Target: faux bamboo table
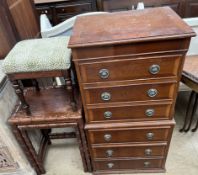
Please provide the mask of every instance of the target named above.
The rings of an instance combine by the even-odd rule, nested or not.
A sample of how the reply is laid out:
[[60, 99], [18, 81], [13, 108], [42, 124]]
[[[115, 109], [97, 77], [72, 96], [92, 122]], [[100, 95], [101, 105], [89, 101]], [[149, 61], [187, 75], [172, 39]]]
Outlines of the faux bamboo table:
[[[192, 89], [192, 90], [187, 107], [186, 114], [183, 127], [179, 130], [182, 132], [184, 131], [187, 132], [190, 130], [196, 111], [198, 104], [198, 57], [197, 55], [195, 56], [190, 56], [187, 58], [185, 62], [181, 81], [185, 84]], [[192, 130], [192, 132], [195, 132], [198, 128], [198, 122], [197, 120], [196, 125]]]

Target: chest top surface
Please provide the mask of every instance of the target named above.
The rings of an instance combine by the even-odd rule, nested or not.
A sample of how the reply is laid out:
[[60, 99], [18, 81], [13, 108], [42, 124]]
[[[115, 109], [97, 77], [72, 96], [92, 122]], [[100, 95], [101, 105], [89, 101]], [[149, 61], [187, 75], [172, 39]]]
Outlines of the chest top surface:
[[191, 37], [195, 35], [194, 31], [176, 14], [173, 10], [168, 7], [160, 7], [158, 8], [154, 8], [136, 11], [132, 11], [112, 13], [90, 16], [86, 16], [78, 17], [75, 23], [73, 30], [73, 34], [70, 40], [69, 45], [70, 48], [91, 46], [98, 45], [128, 43], [145, 41], [152, 40], [170, 39], [179, 38]]

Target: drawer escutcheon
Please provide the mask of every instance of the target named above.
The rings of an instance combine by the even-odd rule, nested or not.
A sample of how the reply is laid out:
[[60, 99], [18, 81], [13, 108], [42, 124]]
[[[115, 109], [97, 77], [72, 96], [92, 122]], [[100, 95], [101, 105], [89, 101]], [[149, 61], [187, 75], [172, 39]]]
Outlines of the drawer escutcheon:
[[112, 112], [108, 111], [104, 112], [104, 115], [105, 119], [110, 119], [112, 116]]
[[113, 154], [113, 150], [107, 150], [106, 153], [107, 157], [111, 157]]
[[146, 116], [151, 117], [154, 115], [155, 111], [154, 109], [147, 109], [145, 112]]
[[114, 163], [108, 163], [107, 166], [110, 170], [112, 167], [113, 169]]
[[112, 137], [111, 134], [105, 134], [104, 137], [105, 142], [106, 141], [110, 141]]
[[101, 99], [104, 101], [109, 101], [111, 98], [111, 94], [107, 92], [103, 92], [101, 95]]
[[155, 74], [159, 73], [160, 69], [160, 66], [156, 64], [154, 64], [149, 67], [149, 72], [154, 75]]
[[144, 166], [145, 168], [149, 167], [150, 163], [151, 162], [144, 162]]
[[145, 154], [146, 156], [150, 156], [152, 154], [152, 150], [150, 149], [145, 149]]
[[152, 140], [154, 136], [154, 133], [150, 132], [151, 133], [147, 133], [146, 136], [148, 140]]
[[107, 79], [109, 76], [109, 70], [107, 69], [101, 69], [99, 72], [99, 74], [100, 78], [105, 79]]
[[158, 93], [159, 92], [155, 89], [149, 89], [147, 92], [148, 96], [151, 97], [155, 97]]

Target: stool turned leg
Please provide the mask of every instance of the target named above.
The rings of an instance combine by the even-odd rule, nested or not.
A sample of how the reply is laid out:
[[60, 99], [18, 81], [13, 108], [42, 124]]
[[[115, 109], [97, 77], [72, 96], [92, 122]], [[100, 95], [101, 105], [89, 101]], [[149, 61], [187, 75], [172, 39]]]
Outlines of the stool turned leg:
[[192, 106], [192, 110], [189, 124], [187, 128], [188, 129], [183, 130], [186, 132], [188, 132], [189, 131], [192, 124], [193, 119], [196, 112], [196, 110], [198, 102], [197, 94], [195, 94], [195, 101], [193, 105]]
[[189, 116], [191, 109], [190, 111], [192, 100], [193, 102], [193, 98], [195, 94], [195, 93], [193, 90], [190, 95], [189, 101], [187, 106], [185, 118], [183, 126], [180, 130], [180, 132], [183, 132], [185, 129], [187, 125]]
[[13, 88], [14, 88], [16, 93], [20, 100], [22, 105], [22, 107], [26, 112], [27, 115], [31, 115], [30, 109], [29, 106], [26, 101], [24, 96], [23, 91], [19, 84], [18, 80], [13, 80], [12, 82]]
[[41, 91], [40, 90], [38, 82], [36, 79], [32, 79], [32, 83], [34, 87], [35, 87], [37, 92]]
[[65, 80], [66, 87], [68, 91], [70, 98], [70, 100], [72, 108], [73, 111], [77, 111], [77, 107], [74, 94], [74, 89], [72, 83], [71, 77], [71, 73], [70, 70], [67, 70], [67, 72], [64, 78]]
[[19, 144], [26, 156], [30, 163], [37, 173], [37, 175], [41, 175], [43, 173], [39, 168], [34, 159], [26, 144], [25, 143], [25, 142], [22, 136], [20, 130], [16, 127], [18, 126], [12, 126], [12, 131], [15, 136], [15, 137], [17, 140]]
[[[198, 105], [198, 93], [196, 93], [196, 99], [194, 107], [194, 113], [195, 115]], [[198, 128], [198, 119], [195, 127], [196, 128], [194, 128], [190, 131], [195, 132]]]

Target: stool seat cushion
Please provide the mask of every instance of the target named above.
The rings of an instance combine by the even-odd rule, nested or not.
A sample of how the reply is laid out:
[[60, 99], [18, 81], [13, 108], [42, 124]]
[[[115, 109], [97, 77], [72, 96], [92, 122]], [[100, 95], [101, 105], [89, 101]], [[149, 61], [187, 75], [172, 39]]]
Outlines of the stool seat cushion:
[[31, 72], [49, 71], [60, 70], [65, 70], [70, 68], [71, 50], [67, 48], [69, 40], [69, 37], [57, 37], [49, 38], [35, 39], [25, 40], [17, 43], [14, 47], [6, 57], [3, 63], [3, 69], [6, 74], [18, 73]]

